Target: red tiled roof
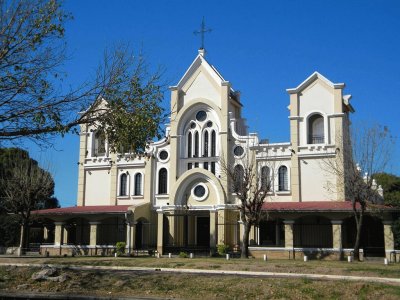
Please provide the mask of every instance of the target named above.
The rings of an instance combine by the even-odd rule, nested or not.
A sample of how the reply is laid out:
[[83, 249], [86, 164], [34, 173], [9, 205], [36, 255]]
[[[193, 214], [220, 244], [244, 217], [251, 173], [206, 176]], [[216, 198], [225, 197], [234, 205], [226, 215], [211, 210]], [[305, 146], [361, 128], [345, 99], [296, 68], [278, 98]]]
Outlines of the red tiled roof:
[[59, 208], [50, 209], [38, 210], [32, 212], [33, 214], [44, 215], [51, 215], [74, 214], [86, 214], [109, 213], [125, 213], [131, 205], [119, 205], [113, 206], [79, 206]]
[[[265, 202], [262, 208], [263, 210], [272, 211], [332, 211], [352, 211], [352, 203], [349, 201], [310, 201], [308, 202]], [[356, 207], [359, 208], [359, 203]]]

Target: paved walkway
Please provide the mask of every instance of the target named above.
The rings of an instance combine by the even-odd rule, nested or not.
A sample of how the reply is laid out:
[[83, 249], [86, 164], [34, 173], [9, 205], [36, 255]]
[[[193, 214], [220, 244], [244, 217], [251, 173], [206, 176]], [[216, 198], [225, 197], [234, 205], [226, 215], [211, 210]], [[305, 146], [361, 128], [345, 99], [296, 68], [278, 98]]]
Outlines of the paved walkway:
[[34, 267], [40, 268], [47, 267], [51, 267], [59, 269], [66, 269], [84, 271], [97, 271], [101, 270], [118, 271], [138, 272], [155, 273], [169, 273], [215, 275], [230, 275], [248, 277], [260, 277], [283, 278], [303, 278], [315, 280], [338, 280], [351, 281], [375, 283], [396, 284], [400, 284], [400, 278], [373, 277], [337, 275], [319, 274], [293, 273], [265, 272], [243, 271], [218, 270], [200, 269], [185, 269], [165, 268], [137, 267], [115, 266], [96, 266], [74, 265], [46, 264], [16, 263], [0, 263], [0, 266]]

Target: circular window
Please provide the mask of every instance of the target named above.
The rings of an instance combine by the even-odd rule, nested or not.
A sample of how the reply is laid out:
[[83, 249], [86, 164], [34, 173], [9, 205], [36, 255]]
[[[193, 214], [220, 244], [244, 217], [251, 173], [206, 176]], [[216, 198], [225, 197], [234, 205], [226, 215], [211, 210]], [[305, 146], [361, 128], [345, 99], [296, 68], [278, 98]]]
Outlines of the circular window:
[[233, 151], [235, 156], [242, 156], [244, 154], [244, 150], [242, 146], [237, 146], [233, 149], [235, 150]]
[[159, 154], [160, 161], [161, 160], [167, 160], [169, 156], [168, 152], [166, 150], [162, 150]]
[[210, 121], [208, 122], [207, 123], [207, 127], [212, 127], [213, 123]]
[[193, 129], [197, 126], [196, 125], [195, 123], [191, 123], [190, 127]]
[[205, 200], [208, 195], [208, 190], [207, 186], [203, 183], [199, 183], [193, 187], [192, 192], [192, 196], [195, 200], [200, 201], [201, 201]]
[[205, 186], [199, 185], [195, 187], [194, 190], [194, 195], [199, 198], [203, 197], [205, 195], [206, 191], [204, 187]]
[[207, 115], [205, 111], [201, 110], [202, 111], [197, 112], [196, 116], [196, 120], [199, 121], [205, 121], [207, 117]]

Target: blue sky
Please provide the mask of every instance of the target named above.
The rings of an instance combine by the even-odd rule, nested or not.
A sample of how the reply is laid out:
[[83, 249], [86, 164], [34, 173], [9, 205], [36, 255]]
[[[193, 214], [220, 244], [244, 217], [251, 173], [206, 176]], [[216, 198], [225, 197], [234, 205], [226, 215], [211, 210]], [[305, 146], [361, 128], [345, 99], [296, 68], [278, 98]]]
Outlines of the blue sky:
[[[400, 1], [354, 1], [150, 1], [65, 1], [64, 8], [73, 15], [74, 19], [66, 24], [66, 41], [70, 58], [65, 64], [68, 84], [75, 85], [90, 77], [101, 59], [105, 48], [121, 41], [130, 43], [135, 50], [143, 49], [148, 63], [154, 67], [161, 66], [165, 68], [165, 80], [172, 85], [178, 81], [197, 54], [201, 39], [192, 32], [199, 28], [203, 15], [212, 32], [205, 37], [206, 57], [235, 88], [241, 91], [244, 113], [251, 131], [257, 131], [262, 138], [269, 138], [271, 142], [289, 142], [288, 99], [285, 89], [295, 87], [316, 70], [332, 81], [347, 83], [345, 92], [353, 95], [352, 104], [356, 110], [353, 119], [355, 124], [384, 124], [398, 137], [400, 130], [400, 92]], [[76, 205], [79, 136], [69, 135], [64, 138], [57, 138], [53, 149], [38, 150], [35, 146], [30, 146], [31, 155], [43, 163], [51, 165], [56, 184], [56, 195], [63, 206]], [[389, 171], [400, 175], [400, 146], [398, 141]], [[167, 107], [170, 94], [166, 93], [164, 102]]]

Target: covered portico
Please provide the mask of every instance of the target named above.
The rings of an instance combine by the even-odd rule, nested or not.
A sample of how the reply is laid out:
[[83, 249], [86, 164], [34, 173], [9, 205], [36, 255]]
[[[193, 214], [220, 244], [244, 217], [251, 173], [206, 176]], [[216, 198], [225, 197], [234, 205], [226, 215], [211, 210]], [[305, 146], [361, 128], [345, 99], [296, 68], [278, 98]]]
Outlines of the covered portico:
[[[317, 201], [315, 202], [270, 202], [264, 203], [263, 208], [268, 214], [268, 218], [262, 221], [251, 233], [250, 240], [251, 244], [250, 251], [253, 256], [261, 256], [265, 254], [271, 257], [297, 259], [302, 259], [304, 255], [317, 258], [339, 259], [352, 254], [356, 232], [351, 201]], [[393, 261], [394, 245], [394, 239], [392, 229], [392, 214], [395, 210], [393, 208], [381, 206], [376, 208], [380, 212], [378, 218], [369, 208], [365, 214], [363, 230], [361, 237], [361, 255], [365, 257], [377, 256], [386, 257]], [[374, 235], [374, 240], [368, 237]]]
[[157, 251], [162, 254], [165, 253], [178, 253], [182, 251], [209, 255], [215, 253], [218, 244], [237, 245], [240, 239], [239, 232], [238, 214], [236, 207], [228, 208], [227, 207], [221, 208], [214, 206], [204, 206], [200, 208], [193, 208], [185, 206], [170, 208], [161, 208], [157, 210], [158, 219], [157, 240]]
[[[143, 236], [143, 224], [149, 224], [151, 215], [149, 204], [140, 204], [142, 205], [94, 206], [81, 206], [51, 209], [46, 210], [36, 211], [35, 215], [45, 220], [43, 223], [45, 235], [54, 237], [54, 240], [47, 240], [40, 248], [41, 254], [46, 255], [110, 255], [114, 250], [117, 242], [126, 242], [128, 252], [137, 248], [137, 244], [151, 244], [151, 232]], [[137, 230], [140, 226], [140, 242], [136, 237]], [[48, 231], [53, 229], [54, 233], [50, 235]]]

